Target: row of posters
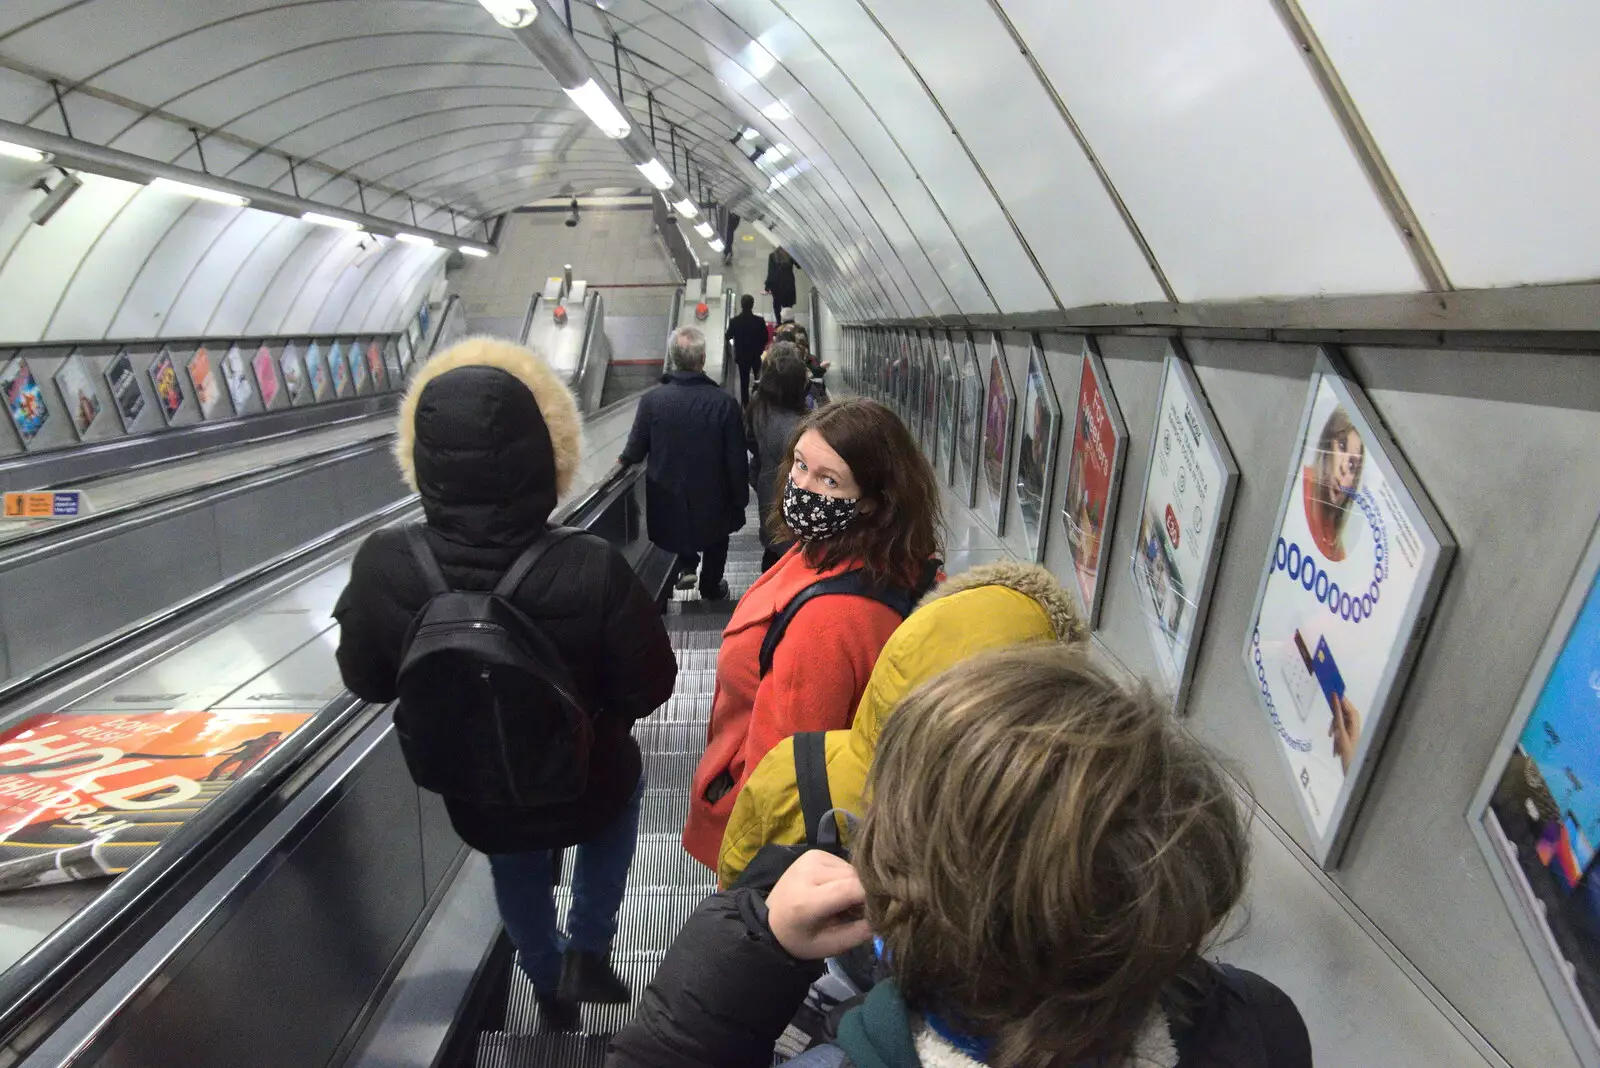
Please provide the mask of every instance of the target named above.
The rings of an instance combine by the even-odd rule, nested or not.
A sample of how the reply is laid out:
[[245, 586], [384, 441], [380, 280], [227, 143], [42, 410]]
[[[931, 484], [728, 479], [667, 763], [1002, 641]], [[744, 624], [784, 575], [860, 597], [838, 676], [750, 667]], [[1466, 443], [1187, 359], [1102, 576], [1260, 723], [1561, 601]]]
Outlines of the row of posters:
[[[296, 406], [398, 387], [411, 363], [415, 349], [407, 332], [390, 339], [358, 340], [285, 344], [279, 354], [263, 343], [249, 356], [241, 345], [233, 345], [219, 357], [216, 350], [200, 345], [184, 360], [164, 346], [144, 370], [156, 408], [170, 425], [187, 400], [179, 375], [187, 378], [201, 418], [207, 420], [271, 409], [284, 397], [283, 406]], [[79, 440], [87, 438], [109, 406], [117, 412], [125, 431], [131, 431], [146, 411], [148, 400], [126, 348], [106, 361], [98, 375], [106, 387], [104, 395], [97, 386], [93, 362], [77, 352], [66, 357], [52, 376], [60, 407], [46, 397], [46, 386], [26, 356], [14, 356], [0, 370], [0, 388], [10, 420], [24, 448], [30, 448], [53, 417], [66, 420]]]

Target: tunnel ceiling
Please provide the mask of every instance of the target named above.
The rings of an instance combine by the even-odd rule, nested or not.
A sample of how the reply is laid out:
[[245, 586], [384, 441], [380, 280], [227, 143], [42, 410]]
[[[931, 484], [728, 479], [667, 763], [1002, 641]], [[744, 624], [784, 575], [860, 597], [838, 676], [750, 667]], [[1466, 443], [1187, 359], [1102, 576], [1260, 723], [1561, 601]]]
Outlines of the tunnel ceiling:
[[[1185, 302], [1474, 288], [1596, 279], [1600, 254], [1600, 128], [1588, 121], [1600, 82], [1589, 48], [1600, 36], [1599, 6], [1475, 4], [1469, 12], [1449, 0], [1120, 0], [1116, 4], [1021, 0], [580, 0], [570, 6], [575, 34], [612, 87], [618, 78], [634, 121], [649, 129], [648, 90], [664, 160], [676, 143], [679, 175], [696, 192], [769, 220], [841, 312], [851, 318], [1007, 314], [1164, 300]], [[568, 101], [552, 78], [473, 0], [9, 0], [0, 7], [0, 116], [63, 133], [62, 106], [77, 138], [197, 168], [196, 127], [211, 172], [400, 219], [417, 203], [420, 226], [461, 228], [546, 196], [638, 188], [638, 172]], [[748, 127], [772, 150], [757, 168], [733, 142]]]

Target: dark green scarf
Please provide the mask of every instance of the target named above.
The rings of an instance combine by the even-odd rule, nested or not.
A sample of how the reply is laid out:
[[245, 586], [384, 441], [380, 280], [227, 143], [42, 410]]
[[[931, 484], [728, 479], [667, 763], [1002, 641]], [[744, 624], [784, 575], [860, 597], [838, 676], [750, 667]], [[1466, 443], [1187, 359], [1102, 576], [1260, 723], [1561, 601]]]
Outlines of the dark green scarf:
[[845, 1015], [840, 1024], [837, 1042], [857, 1068], [916, 1068], [920, 1065], [910, 1028], [910, 1017], [903, 999], [894, 980], [885, 980], [875, 985], [862, 1003]]

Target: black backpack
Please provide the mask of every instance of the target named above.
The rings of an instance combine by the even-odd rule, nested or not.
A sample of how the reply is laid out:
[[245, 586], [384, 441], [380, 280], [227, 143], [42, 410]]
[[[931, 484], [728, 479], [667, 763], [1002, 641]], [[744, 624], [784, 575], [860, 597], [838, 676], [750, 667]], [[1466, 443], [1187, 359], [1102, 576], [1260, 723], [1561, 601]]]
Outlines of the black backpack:
[[593, 732], [590, 718], [563, 657], [546, 634], [513, 603], [514, 594], [551, 548], [580, 531], [568, 528], [550, 529], [518, 557], [492, 591], [452, 591], [418, 524], [406, 529], [407, 539], [430, 592], [430, 599], [416, 615], [406, 642], [397, 680], [398, 703], [393, 717], [403, 754], [416, 785], [446, 797], [483, 805], [527, 808], [579, 799], [585, 790]]

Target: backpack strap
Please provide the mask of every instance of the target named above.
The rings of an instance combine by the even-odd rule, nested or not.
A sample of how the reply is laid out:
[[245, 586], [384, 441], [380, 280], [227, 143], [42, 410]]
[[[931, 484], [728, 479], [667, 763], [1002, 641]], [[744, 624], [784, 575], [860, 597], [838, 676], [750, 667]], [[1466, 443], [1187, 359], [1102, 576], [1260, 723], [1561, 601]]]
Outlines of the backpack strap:
[[943, 564], [941, 560], [931, 559], [925, 563], [917, 588], [910, 589], [896, 586], [877, 586], [870, 583], [862, 569], [856, 569], [817, 581], [799, 591], [770, 622], [761, 646], [759, 656], [759, 674], [763, 678], [770, 673], [776, 649], [793, 618], [804, 605], [816, 597], [834, 594], [846, 594], [864, 597], [888, 606], [903, 618], [909, 615], [923, 595], [932, 587]]
[[548, 530], [526, 548], [510, 567], [492, 591], [494, 596], [508, 600], [512, 598], [531, 572], [551, 548], [570, 537], [582, 533], [577, 528], [558, 527]]
[[798, 791], [806, 833], [806, 843], [812, 847], [820, 844], [821, 825], [833, 808], [830, 789], [826, 771], [825, 742], [824, 732], [814, 731], [793, 735], [793, 747]]
[[426, 541], [424, 524], [414, 523], [405, 527], [406, 540], [431, 596], [436, 596], [450, 592], [450, 587], [442, 572], [435, 555]]

